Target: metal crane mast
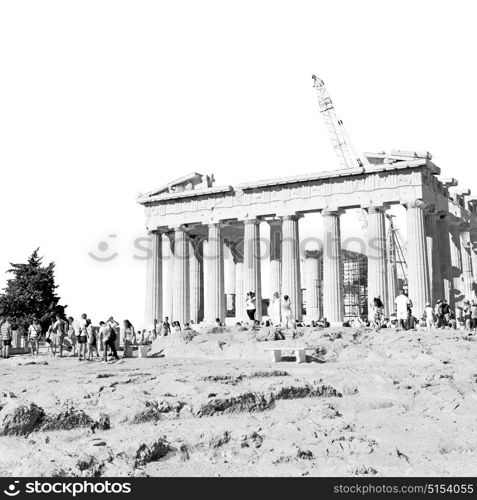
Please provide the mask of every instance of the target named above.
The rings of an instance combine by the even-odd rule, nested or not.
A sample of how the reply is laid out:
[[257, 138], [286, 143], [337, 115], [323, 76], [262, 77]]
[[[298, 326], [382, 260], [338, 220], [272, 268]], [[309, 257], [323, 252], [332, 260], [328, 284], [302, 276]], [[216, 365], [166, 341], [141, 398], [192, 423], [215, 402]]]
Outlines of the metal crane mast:
[[[353, 147], [350, 139], [342, 120], [337, 117], [333, 103], [324, 83], [324, 81], [312, 74], [315, 89], [317, 94], [320, 111], [339, 162], [342, 168], [361, 168], [364, 172], [364, 164]], [[367, 229], [367, 213], [363, 210], [359, 210], [358, 215], [363, 230]]]
[[348, 134], [342, 120], [338, 118], [332, 101], [323, 80], [313, 75], [314, 85], [317, 94], [319, 107], [329, 134], [331, 141], [339, 162], [342, 168], [364, 168], [363, 162], [357, 154], [353, 147]]

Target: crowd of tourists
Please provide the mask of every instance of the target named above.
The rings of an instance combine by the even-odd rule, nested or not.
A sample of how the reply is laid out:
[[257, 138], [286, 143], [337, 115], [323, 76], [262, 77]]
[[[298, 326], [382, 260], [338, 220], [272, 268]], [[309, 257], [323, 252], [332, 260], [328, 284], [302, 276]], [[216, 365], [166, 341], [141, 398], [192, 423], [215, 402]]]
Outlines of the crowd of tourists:
[[[25, 331], [21, 335], [23, 344], [30, 348], [31, 356], [39, 356], [40, 345], [46, 345], [48, 355], [63, 357], [66, 352], [68, 356], [77, 357], [79, 361], [90, 361], [94, 358], [100, 358], [108, 362], [108, 353], [112, 359], [118, 360], [119, 358], [116, 346], [117, 332], [120, 324], [111, 316], [106, 322], [101, 321], [98, 328], [94, 327], [87, 314], [82, 314], [78, 321], [72, 317], [64, 318], [58, 313], [53, 319], [42, 322], [34, 317]], [[0, 317], [0, 334], [2, 341], [2, 358], [8, 358], [11, 351], [14, 331], [12, 318], [6, 317]], [[129, 347], [137, 342], [135, 329], [127, 318], [123, 323], [123, 331], [122, 346], [125, 357]]]
[[[97, 357], [108, 362], [108, 352], [111, 359], [118, 360], [117, 337], [120, 324], [112, 317], [99, 323], [99, 328], [94, 326], [86, 313], [76, 320], [72, 317], [64, 318], [58, 313], [54, 318], [44, 322], [34, 318], [23, 333], [23, 344], [29, 347], [32, 356], [38, 356], [40, 344], [46, 345], [48, 354], [61, 357], [65, 354], [76, 357], [81, 361], [90, 361]], [[429, 302], [422, 308], [423, 314], [416, 318], [413, 302], [404, 290], [395, 298], [395, 312], [386, 318], [384, 305], [378, 296], [369, 304], [367, 317], [358, 316], [344, 324], [355, 328], [369, 326], [377, 330], [388, 328], [407, 330], [446, 328], [459, 329], [477, 333], [477, 301], [464, 300], [462, 311], [462, 316], [457, 319], [446, 299], [438, 299], [433, 307]], [[274, 293], [270, 302], [269, 315], [263, 320], [256, 319], [257, 307], [257, 299], [254, 292], [247, 292], [245, 302], [245, 307], [250, 324], [254, 327], [273, 326], [288, 329], [306, 325], [296, 320], [290, 296], [284, 294], [281, 299], [278, 291]], [[133, 345], [149, 345], [159, 336], [166, 336], [185, 331], [195, 330], [196, 326], [193, 321], [181, 325], [179, 321], [170, 321], [166, 316], [163, 321], [155, 319], [152, 325], [137, 332], [129, 320], [123, 320], [121, 346], [124, 358], [129, 355]], [[2, 358], [8, 358], [12, 347], [13, 333], [12, 318], [0, 317], [0, 335], [2, 342]], [[325, 317], [307, 324], [313, 327], [329, 327], [330, 324]], [[220, 318], [216, 318], [215, 325], [219, 327], [224, 326]], [[237, 322], [241, 325], [245, 322]]]
[[[415, 308], [413, 303], [404, 290], [395, 298], [395, 313], [386, 318], [384, 314], [384, 306], [380, 298], [374, 298], [372, 302], [369, 306], [368, 317], [368, 324], [376, 329], [387, 328], [398, 328], [404, 330], [411, 330], [424, 329], [429, 330], [446, 328], [463, 330], [477, 334], [477, 301], [463, 300], [462, 315], [457, 317], [446, 299], [438, 299], [433, 306], [429, 301], [422, 308], [423, 314], [416, 316], [414, 312]], [[358, 324], [364, 321], [358, 318]]]

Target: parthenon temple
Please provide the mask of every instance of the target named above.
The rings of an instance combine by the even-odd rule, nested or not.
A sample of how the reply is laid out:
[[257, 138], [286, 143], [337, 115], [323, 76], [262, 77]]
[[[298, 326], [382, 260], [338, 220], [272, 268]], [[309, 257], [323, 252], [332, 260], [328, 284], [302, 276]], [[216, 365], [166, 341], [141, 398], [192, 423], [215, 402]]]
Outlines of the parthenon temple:
[[[343, 271], [340, 219], [346, 210], [363, 209], [366, 213], [367, 297], [381, 297], [387, 315], [394, 313], [394, 298], [399, 291], [395, 266], [391, 266], [386, 243], [386, 212], [393, 204], [405, 207], [407, 223], [407, 290], [417, 315], [421, 315], [427, 303], [445, 297], [458, 315], [464, 299], [475, 299], [477, 278], [477, 254], [473, 242], [477, 240], [477, 197], [472, 197], [469, 189], [459, 189], [454, 178], [443, 178], [429, 153], [394, 151], [390, 153], [367, 153], [366, 168], [346, 169], [250, 182], [232, 186], [228, 185], [216, 186], [213, 176], [192, 173], [159, 189], [140, 196], [137, 202], [144, 206], [147, 230], [151, 237], [151, 257], [147, 262], [145, 324], [167, 317], [183, 323], [224, 321], [232, 299], [236, 321], [246, 320], [245, 293], [255, 292], [257, 304], [262, 304], [262, 258], [260, 250], [260, 225], [265, 222], [270, 225], [269, 250], [267, 254], [269, 274], [269, 292], [289, 296], [295, 319], [310, 321], [317, 318], [320, 310], [332, 325], [344, 322]], [[305, 261], [308, 284], [320, 281], [321, 294], [316, 293], [313, 285], [302, 287], [299, 225], [298, 220], [310, 213], [320, 213], [323, 218], [323, 234], [317, 235], [322, 242], [322, 272], [318, 271], [317, 257], [310, 254]], [[257, 319], [261, 318], [263, 308], [257, 307]], [[306, 317], [302, 318], [304, 301], [306, 305]]]

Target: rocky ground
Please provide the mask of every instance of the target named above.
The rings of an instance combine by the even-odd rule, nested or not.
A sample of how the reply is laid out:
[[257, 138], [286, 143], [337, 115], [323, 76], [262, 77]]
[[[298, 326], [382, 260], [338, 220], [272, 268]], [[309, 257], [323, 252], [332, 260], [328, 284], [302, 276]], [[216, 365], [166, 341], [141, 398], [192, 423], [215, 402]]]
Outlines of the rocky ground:
[[[285, 332], [287, 340], [273, 341], [274, 333], [224, 330], [192, 337], [190, 333], [157, 342], [153, 351], [160, 357], [112, 362], [79, 362], [76, 358], [54, 359], [45, 355], [33, 361], [28, 355], [0, 361], [0, 476], [236, 476], [463, 475], [474, 476], [477, 472], [477, 388], [476, 343], [474, 337], [455, 331], [412, 332], [353, 330], [349, 328]], [[310, 347], [307, 364], [291, 362], [269, 363], [266, 347], [298, 344]]]

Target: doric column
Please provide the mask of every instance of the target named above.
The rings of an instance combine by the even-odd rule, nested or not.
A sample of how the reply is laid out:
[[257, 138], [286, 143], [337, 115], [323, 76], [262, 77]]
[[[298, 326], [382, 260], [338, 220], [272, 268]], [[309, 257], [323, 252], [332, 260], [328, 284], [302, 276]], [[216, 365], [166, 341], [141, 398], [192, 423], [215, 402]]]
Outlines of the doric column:
[[205, 305], [205, 321], [209, 323], [214, 323], [217, 318], [224, 321], [224, 272], [223, 249], [223, 244], [220, 225], [216, 222], [208, 225], [208, 239], [206, 247], [204, 251], [205, 277], [206, 286], [204, 299]]
[[472, 300], [474, 296], [474, 282], [472, 264], [470, 232], [470, 224], [464, 223], [460, 225], [461, 256], [462, 262], [462, 271], [463, 293], [466, 300]]
[[269, 295], [271, 299], [276, 292], [281, 296], [281, 251], [282, 229], [282, 221], [279, 219], [275, 219], [268, 222], [270, 226], [270, 251], [269, 274]]
[[173, 285], [174, 263], [174, 257], [173, 253], [174, 243], [174, 232], [169, 232], [164, 234], [163, 243], [163, 272], [164, 276], [163, 293], [163, 313], [164, 317], [168, 317], [171, 322], [173, 313]]
[[175, 229], [174, 256], [173, 291], [173, 312], [172, 321], [178, 321], [183, 325], [190, 322], [190, 295], [189, 243], [189, 238], [187, 233], [183, 227], [179, 227]]
[[448, 219], [450, 248], [452, 284], [452, 288], [451, 307], [455, 309], [456, 318], [460, 318], [463, 306], [464, 295], [462, 275], [462, 263], [461, 254], [460, 233], [459, 226], [461, 221], [453, 217]]
[[449, 304], [453, 304], [453, 281], [450, 248], [450, 237], [448, 221], [448, 214], [444, 212], [440, 212], [437, 217], [436, 223], [438, 248], [438, 265], [441, 271], [443, 288], [441, 297], [435, 297], [438, 299], [445, 299]]
[[398, 288], [397, 255], [396, 242], [394, 238], [394, 235], [391, 230], [389, 234], [388, 245], [388, 310], [388, 314], [391, 315], [395, 310], [395, 300], [399, 292]]
[[301, 291], [300, 268], [299, 239], [298, 215], [291, 215], [282, 217], [282, 245], [281, 243], [282, 277], [281, 290], [282, 296], [288, 295], [290, 299], [292, 312], [295, 319], [299, 321], [302, 319], [302, 296]]
[[235, 317], [237, 321], [246, 321], [247, 317], [245, 303], [244, 276], [244, 253], [243, 236], [240, 236], [234, 244], [233, 247], [233, 256], [235, 263]]
[[261, 273], [259, 227], [259, 219], [249, 219], [244, 221], [244, 255], [243, 278], [244, 293], [254, 292], [256, 300], [256, 310], [255, 319], [260, 320], [262, 316]]
[[323, 210], [321, 213], [323, 217], [323, 240], [324, 244], [323, 253], [323, 314], [330, 323], [338, 323], [343, 322], [344, 316], [343, 289], [343, 278], [341, 252], [341, 241], [340, 218], [342, 211], [338, 210]]
[[306, 317], [307, 321], [311, 322], [320, 319], [320, 305], [319, 282], [319, 250], [307, 250], [305, 253], [305, 285]]
[[471, 233], [470, 236], [470, 252], [471, 256], [472, 266], [474, 285], [474, 299], [477, 299], [477, 243], [477, 239], [475, 234]]
[[201, 243], [199, 238], [191, 238], [189, 240], [189, 258], [190, 290], [190, 320], [196, 324], [201, 321], [203, 315], [201, 305], [202, 286], [201, 279], [203, 275], [202, 270], [202, 260]]
[[234, 312], [235, 308], [236, 288], [235, 263], [232, 253], [232, 247], [231, 249], [232, 242], [229, 240], [225, 240], [224, 243], [224, 291], [226, 298], [226, 316], [228, 311]]
[[162, 322], [162, 312], [163, 314], [162, 299], [163, 273], [162, 270], [162, 234], [157, 231], [151, 231], [150, 236], [151, 245], [146, 265], [146, 293], [145, 308], [144, 325], [147, 329], [152, 325], [155, 319]]
[[385, 220], [385, 213], [386, 207], [380, 207], [372, 206], [367, 209], [368, 216], [367, 235], [368, 278], [368, 302], [372, 302], [374, 298], [380, 298], [385, 308], [385, 313], [388, 314], [388, 308], [389, 304], [388, 295], [388, 270], [387, 247]]
[[413, 304], [413, 315], [418, 319], [422, 317], [426, 304], [430, 300], [429, 283], [429, 276], [424, 221], [424, 209], [426, 205], [422, 200], [416, 200], [407, 204], [407, 252], [408, 274], [408, 295]]
[[436, 302], [436, 301], [444, 297], [444, 286], [441, 267], [439, 264], [439, 252], [437, 230], [437, 215], [433, 206], [429, 206], [425, 212], [425, 225], [426, 243], [428, 259], [428, 264], [430, 287], [430, 301], [433, 306]]

